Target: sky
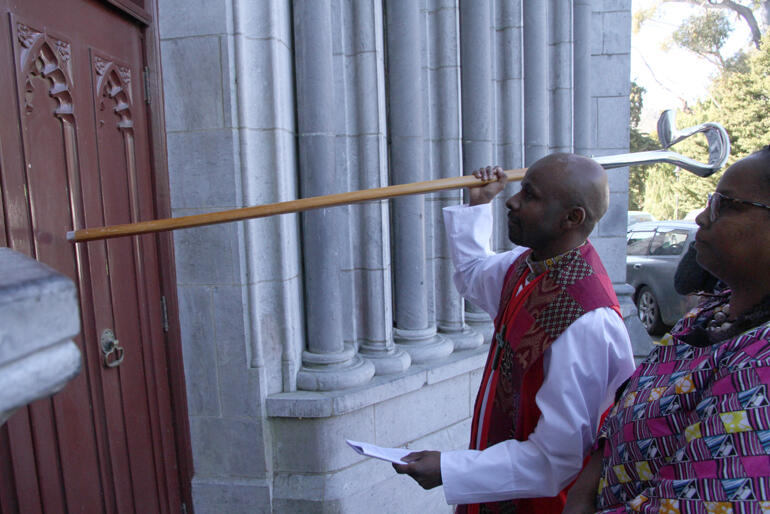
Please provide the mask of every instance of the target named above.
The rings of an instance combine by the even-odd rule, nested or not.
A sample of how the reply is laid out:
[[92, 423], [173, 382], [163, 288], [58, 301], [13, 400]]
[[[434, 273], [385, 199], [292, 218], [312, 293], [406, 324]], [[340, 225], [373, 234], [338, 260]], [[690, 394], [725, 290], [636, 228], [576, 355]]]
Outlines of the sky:
[[[670, 39], [673, 32], [684, 19], [701, 11], [696, 7], [687, 4], [673, 3], [665, 3], [660, 6], [656, 19], [646, 21], [638, 33], [632, 34], [631, 63], [631, 78], [646, 89], [644, 99], [641, 127], [644, 131], [654, 130], [657, 119], [662, 111], [668, 108], [681, 108], [685, 100], [690, 103], [707, 96], [710, 78], [716, 73], [716, 67], [694, 54], [675, 45], [668, 51], [663, 50], [663, 43]], [[750, 42], [750, 33], [744, 23], [733, 21], [735, 28], [726, 46], [726, 54], [730, 55]], [[632, 0], [632, 12], [651, 6], [656, 0]]]

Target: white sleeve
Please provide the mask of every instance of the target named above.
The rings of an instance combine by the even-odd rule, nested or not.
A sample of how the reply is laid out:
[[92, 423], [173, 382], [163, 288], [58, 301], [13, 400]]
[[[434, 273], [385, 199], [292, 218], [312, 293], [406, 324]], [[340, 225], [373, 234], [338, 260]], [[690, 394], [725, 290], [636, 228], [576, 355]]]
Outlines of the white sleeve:
[[542, 415], [533, 432], [526, 441], [506, 440], [482, 451], [470, 450], [442, 452], [440, 463], [446, 501], [450, 504], [480, 503], [531, 497], [552, 497], [562, 490], [581, 470], [584, 456], [594, 441], [602, 413], [611, 405], [615, 391], [635, 368], [630, 341], [622, 319], [612, 308], [600, 308], [584, 314], [559, 336], [544, 355], [544, 381], [535, 398]]
[[466, 299], [485, 311], [494, 319], [497, 313], [505, 274], [515, 258], [526, 250], [523, 246], [510, 251], [496, 254], [491, 251], [490, 243], [493, 226], [491, 203], [473, 206], [463, 205], [443, 208], [444, 221], [449, 243], [450, 256], [455, 269], [453, 277], [458, 292]]

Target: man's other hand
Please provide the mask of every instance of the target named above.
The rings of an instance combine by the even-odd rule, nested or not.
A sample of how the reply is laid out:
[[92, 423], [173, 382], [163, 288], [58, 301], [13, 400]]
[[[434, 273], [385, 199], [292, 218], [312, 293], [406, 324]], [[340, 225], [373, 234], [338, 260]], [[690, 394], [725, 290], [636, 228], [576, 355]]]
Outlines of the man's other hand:
[[410, 453], [401, 459], [408, 464], [393, 464], [394, 469], [400, 474], [407, 474], [413, 478], [419, 485], [425, 489], [431, 489], [442, 484], [440, 461], [440, 452], [436, 451], [421, 451]]
[[473, 175], [478, 179], [484, 181], [495, 180], [481, 187], [469, 188], [469, 195], [470, 205], [476, 205], [490, 202], [504, 187], [508, 179], [503, 170], [500, 166], [488, 166], [485, 168], [480, 168], [473, 171]]

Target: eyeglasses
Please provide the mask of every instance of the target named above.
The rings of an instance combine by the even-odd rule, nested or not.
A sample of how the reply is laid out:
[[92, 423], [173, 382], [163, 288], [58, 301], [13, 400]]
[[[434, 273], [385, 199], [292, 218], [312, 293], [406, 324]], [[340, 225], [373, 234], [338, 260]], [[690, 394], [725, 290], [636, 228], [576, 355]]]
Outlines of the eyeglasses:
[[770, 206], [757, 202], [733, 198], [718, 192], [709, 193], [706, 208], [709, 209], [709, 216], [712, 223], [717, 220], [721, 212], [722, 202], [730, 202], [737, 203], [759, 207], [765, 209], [770, 210]]

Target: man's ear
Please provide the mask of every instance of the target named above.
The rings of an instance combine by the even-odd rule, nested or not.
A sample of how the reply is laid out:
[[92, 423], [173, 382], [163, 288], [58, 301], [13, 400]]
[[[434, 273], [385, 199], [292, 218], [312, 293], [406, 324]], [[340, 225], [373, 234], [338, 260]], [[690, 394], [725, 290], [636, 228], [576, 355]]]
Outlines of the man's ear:
[[568, 211], [566, 216], [563, 221], [563, 228], [568, 229], [572, 229], [576, 228], [580, 226], [585, 222], [586, 218], [586, 212], [584, 208], [579, 206], [575, 206]]

